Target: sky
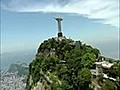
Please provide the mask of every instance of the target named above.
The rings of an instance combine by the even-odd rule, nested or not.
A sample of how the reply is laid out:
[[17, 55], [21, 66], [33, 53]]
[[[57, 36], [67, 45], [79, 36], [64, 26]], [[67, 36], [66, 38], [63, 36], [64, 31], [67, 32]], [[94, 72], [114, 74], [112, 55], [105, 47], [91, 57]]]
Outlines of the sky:
[[1, 40], [2, 54], [22, 51], [33, 50], [37, 50], [41, 42], [42, 42], [46, 39], [57, 36], [57, 23], [55, 19], [53, 18], [59, 15], [63, 18], [62, 25], [62, 31], [67, 38], [71, 38], [75, 40], [79, 40], [94, 47], [99, 49], [102, 55], [113, 58], [118, 59], [119, 57], [119, 40], [120, 42], [119, 33], [119, 0], [68, 0], [1, 0]]

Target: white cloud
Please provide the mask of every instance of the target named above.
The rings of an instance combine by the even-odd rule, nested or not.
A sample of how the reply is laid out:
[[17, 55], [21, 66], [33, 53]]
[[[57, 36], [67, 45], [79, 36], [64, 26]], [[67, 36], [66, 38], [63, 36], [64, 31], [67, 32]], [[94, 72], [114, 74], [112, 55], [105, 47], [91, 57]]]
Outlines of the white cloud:
[[100, 19], [100, 22], [104, 24], [108, 24], [119, 28], [119, 0], [66, 0], [66, 3], [65, 0], [50, 0], [52, 1], [46, 0], [33, 0], [35, 1], [31, 0], [25, 0], [27, 1], [21, 0], [8, 0], [8, 2], [3, 1], [2, 4], [2, 8], [8, 10], [18, 12], [54, 12], [58, 13], [56, 12], [63, 13], [73, 13], [84, 16], [90, 19], [95, 19], [99, 21]]

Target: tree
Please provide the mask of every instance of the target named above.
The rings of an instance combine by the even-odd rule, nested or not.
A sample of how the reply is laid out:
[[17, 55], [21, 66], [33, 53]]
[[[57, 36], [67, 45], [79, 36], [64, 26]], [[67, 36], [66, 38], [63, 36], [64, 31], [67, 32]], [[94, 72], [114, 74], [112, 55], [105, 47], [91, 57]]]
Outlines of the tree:
[[109, 76], [114, 77], [115, 78], [120, 77], [120, 63], [116, 63], [110, 68], [109, 72]]
[[[87, 90], [89, 88], [89, 85], [91, 83], [91, 73], [90, 70], [88, 68], [82, 68], [81, 71], [78, 72], [77, 82], [79, 83], [79, 86], [78, 86], [80, 88], [80, 90]], [[79, 90], [79, 89], [78, 89]]]
[[104, 85], [103, 85], [101, 89], [104, 90], [117, 90], [114, 83], [112, 81], [108, 80], [106, 80]]
[[84, 67], [89, 68], [93, 67], [93, 65], [95, 61], [96, 58], [94, 53], [87, 53], [83, 55], [81, 63], [83, 66]]

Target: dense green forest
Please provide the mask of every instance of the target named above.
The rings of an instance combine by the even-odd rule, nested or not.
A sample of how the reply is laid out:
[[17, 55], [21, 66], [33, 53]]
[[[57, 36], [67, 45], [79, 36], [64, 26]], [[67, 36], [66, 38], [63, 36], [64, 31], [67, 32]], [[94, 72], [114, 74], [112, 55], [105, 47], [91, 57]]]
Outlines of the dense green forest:
[[[46, 40], [39, 46], [39, 47], [36, 55], [34, 60], [29, 64], [29, 73], [27, 81], [26, 90], [32, 90], [30, 89], [37, 85], [37, 82], [43, 83], [41, 84], [44, 85], [46, 90], [94, 90], [89, 86], [91, 83], [91, 74], [90, 69], [94, 67], [94, 63], [100, 54], [100, 51], [97, 49], [92, 47], [92, 46], [81, 43], [83, 42], [78, 41], [74, 41], [71, 39], [54, 40], [56, 39], [54, 38]], [[102, 85], [103, 90], [108, 86], [108, 88], [110, 83], [110, 86], [112, 82], [108, 80], [104, 85], [103, 87]], [[110, 74], [108, 75], [111, 75], [115, 73], [113, 72], [109, 72]], [[113, 69], [112, 67], [111, 69]]]

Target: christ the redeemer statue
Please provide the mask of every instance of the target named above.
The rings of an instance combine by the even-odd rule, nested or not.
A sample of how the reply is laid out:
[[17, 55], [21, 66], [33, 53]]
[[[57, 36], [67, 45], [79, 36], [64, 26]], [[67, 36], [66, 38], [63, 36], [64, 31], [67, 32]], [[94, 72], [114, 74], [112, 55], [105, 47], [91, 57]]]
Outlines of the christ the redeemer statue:
[[58, 24], [58, 37], [62, 37], [63, 36], [61, 30], [61, 22], [63, 19], [59, 16], [55, 18], [57, 20]]

